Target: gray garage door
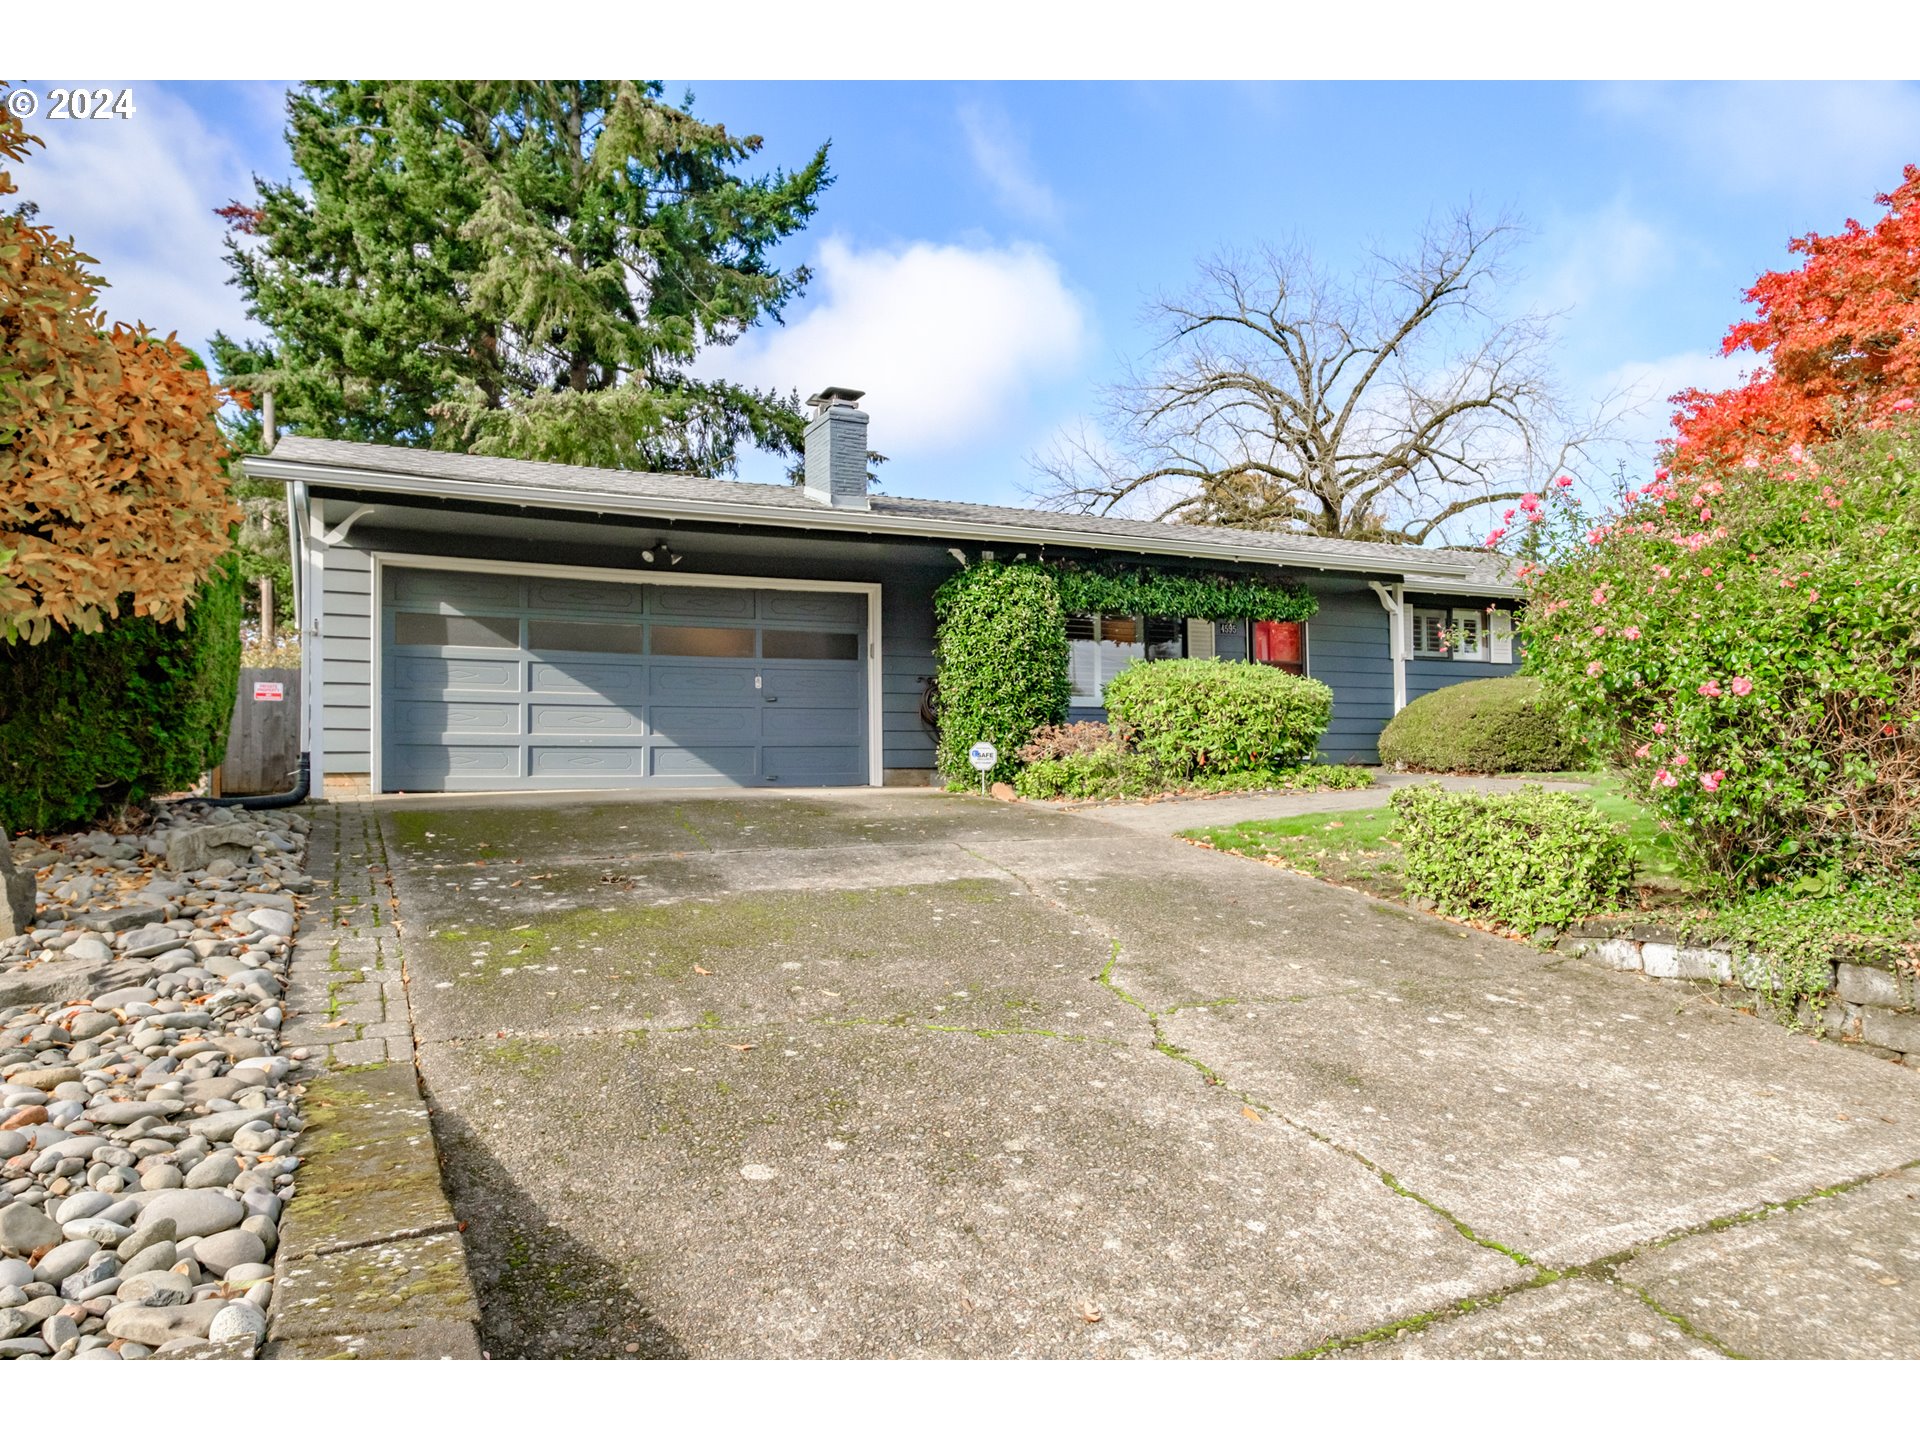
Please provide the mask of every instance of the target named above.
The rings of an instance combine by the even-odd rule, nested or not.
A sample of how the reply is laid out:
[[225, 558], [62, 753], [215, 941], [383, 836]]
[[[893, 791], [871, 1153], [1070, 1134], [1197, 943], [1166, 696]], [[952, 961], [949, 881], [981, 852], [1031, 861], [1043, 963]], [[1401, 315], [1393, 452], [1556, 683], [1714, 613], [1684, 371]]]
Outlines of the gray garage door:
[[865, 596], [851, 593], [588, 581], [385, 567], [382, 599], [382, 787], [387, 790], [467, 790], [715, 785], [802, 786], [863, 784], [867, 781]]

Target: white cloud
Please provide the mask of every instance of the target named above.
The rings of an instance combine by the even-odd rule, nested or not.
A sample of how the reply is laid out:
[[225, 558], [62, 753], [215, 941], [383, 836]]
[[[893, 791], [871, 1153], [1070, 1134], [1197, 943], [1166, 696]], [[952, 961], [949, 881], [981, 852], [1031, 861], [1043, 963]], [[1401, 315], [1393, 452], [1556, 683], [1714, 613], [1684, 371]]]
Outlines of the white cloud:
[[752, 332], [734, 346], [706, 352], [701, 370], [740, 383], [811, 392], [830, 383], [866, 389], [873, 448], [898, 459], [948, 449], [1003, 428], [1003, 413], [1022, 400], [1024, 390], [1064, 378], [1086, 349], [1089, 321], [1052, 258], [1036, 245], [972, 248], [919, 241], [897, 249], [859, 249], [837, 237], [823, 241], [814, 268], [812, 306], [788, 324]]
[[1715, 392], [1737, 386], [1757, 365], [1757, 357], [1747, 354], [1728, 356], [1715, 351], [1686, 351], [1650, 360], [1632, 361], [1617, 367], [1604, 377], [1597, 388], [1598, 392], [1623, 394], [1641, 403], [1638, 411], [1621, 423], [1620, 440], [1650, 456], [1655, 445], [1671, 434], [1672, 395], [1690, 387]]
[[1005, 114], [970, 103], [960, 106], [959, 117], [973, 165], [990, 187], [1000, 205], [1019, 219], [1050, 228], [1059, 225], [1062, 210], [1057, 195], [1035, 174], [1029, 150]]
[[1777, 192], [1821, 198], [1839, 191], [1856, 197], [1857, 216], [1864, 219], [1872, 196], [1898, 185], [1903, 163], [1913, 160], [1913, 137], [1920, 132], [1920, 85], [1904, 82], [1623, 84], [1600, 87], [1595, 96], [1600, 111], [1657, 132], [1730, 190], [1749, 192]]
[[1677, 254], [1677, 242], [1655, 223], [1635, 213], [1623, 199], [1617, 199], [1599, 211], [1554, 220], [1545, 226], [1538, 248], [1547, 259], [1528, 288], [1530, 305], [1552, 312], [1581, 312], [1599, 299], [1615, 305], [1625, 293], [1643, 288], [1671, 269]]
[[186, 101], [158, 86], [143, 85], [134, 117], [115, 121], [44, 121], [31, 127], [46, 142], [14, 170], [22, 198], [40, 205], [39, 219], [99, 262], [95, 268], [109, 284], [99, 298], [111, 321], [144, 322], [157, 332], [177, 331], [182, 342], [200, 352], [215, 329], [249, 330], [239, 294], [228, 285], [223, 253], [226, 224], [213, 213], [215, 207], [252, 194], [249, 172], [235, 144], [209, 129]]

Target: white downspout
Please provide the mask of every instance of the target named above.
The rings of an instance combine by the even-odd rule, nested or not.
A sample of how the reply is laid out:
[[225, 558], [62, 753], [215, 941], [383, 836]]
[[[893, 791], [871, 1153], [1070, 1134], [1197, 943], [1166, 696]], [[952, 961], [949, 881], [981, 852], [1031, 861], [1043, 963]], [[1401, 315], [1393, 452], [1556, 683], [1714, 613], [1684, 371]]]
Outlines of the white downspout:
[[1407, 704], [1406, 639], [1404, 588], [1403, 584], [1395, 584], [1390, 591], [1382, 582], [1370, 581], [1369, 586], [1376, 594], [1389, 617], [1389, 649], [1392, 662], [1393, 690], [1393, 709], [1396, 716]]
[[306, 588], [305, 628], [303, 632], [302, 655], [303, 708], [313, 790], [318, 798], [325, 799], [324, 673], [323, 624], [324, 550], [317, 540], [324, 529], [321, 501], [306, 496], [303, 483], [302, 496], [307, 513], [304, 537]]

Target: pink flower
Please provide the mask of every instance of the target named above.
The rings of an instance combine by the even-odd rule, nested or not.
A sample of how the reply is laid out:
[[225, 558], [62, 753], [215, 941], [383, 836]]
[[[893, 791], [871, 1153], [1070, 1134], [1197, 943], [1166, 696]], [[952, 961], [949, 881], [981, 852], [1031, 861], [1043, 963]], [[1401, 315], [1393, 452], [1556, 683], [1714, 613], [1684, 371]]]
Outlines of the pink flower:
[[1592, 633], [1597, 637], [1604, 637], [1606, 633], [1606, 627], [1603, 625], [1597, 625], [1593, 627]]
[[1643, 744], [1634, 751], [1634, 757], [1643, 760], [1649, 758], [1651, 749], [1650, 744]]
[[1677, 785], [1677, 778], [1666, 769], [1662, 768], [1656, 772], [1653, 782], [1655, 787], [1673, 787]]
[[1711, 698], [1721, 698], [1722, 694], [1721, 688], [1716, 680], [1710, 680], [1697, 687], [1697, 694]]
[[1636, 641], [1640, 638], [1641, 632], [1637, 626], [1629, 626], [1624, 628], [1621, 632], [1622, 637], [1632, 641]]
[[1897, 412], [1902, 412], [1912, 410], [1915, 406], [1915, 401], [1910, 398], [1904, 398], [1894, 402], [1891, 408]]
[[1717, 770], [1710, 773], [1702, 773], [1699, 778], [1703, 789], [1709, 792], [1717, 791], [1720, 786], [1725, 774], [1724, 770]]
[[1689, 757], [1683, 752], [1676, 752], [1671, 762], [1674, 766], [1683, 767], [1689, 763]]
[[1605, 586], [1595, 587], [1590, 602], [1596, 606], [1603, 606], [1608, 603], [1609, 597]]
[[1734, 695], [1743, 697], [1751, 693], [1754, 687], [1753, 682], [1750, 678], [1743, 676], [1734, 676], [1729, 684]]
[[1653, 728], [1656, 735], [1664, 736], [1667, 732], [1668, 728], [1665, 722], [1657, 722]]
[[1563, 475], [1556, 479], [1555, 485], [1560, 488], [1567, 488], [1572, 486], [1573, 482], [1572, 477]]
[[1601, 661], [1595, 660], [1586, 667], [1586, 674], [1591, 678], [1598, 678], [1604, 674], [1605, 667]]

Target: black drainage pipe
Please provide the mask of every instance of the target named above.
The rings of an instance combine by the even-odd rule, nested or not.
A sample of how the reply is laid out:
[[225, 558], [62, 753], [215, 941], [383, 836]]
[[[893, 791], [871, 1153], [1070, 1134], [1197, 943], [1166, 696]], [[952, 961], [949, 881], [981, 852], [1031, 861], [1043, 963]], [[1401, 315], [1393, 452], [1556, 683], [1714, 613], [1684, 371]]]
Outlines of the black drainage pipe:
[[308, 752], [300, 752], [296, 782], [292, 789], [276, 794], [228, 797], [196, 797], [201, 803], [218, 807], [237, 807], [249, 810], [262, 810], [286, 808], [303, 803], [309, 797], [310, 783], [310, 758]]

